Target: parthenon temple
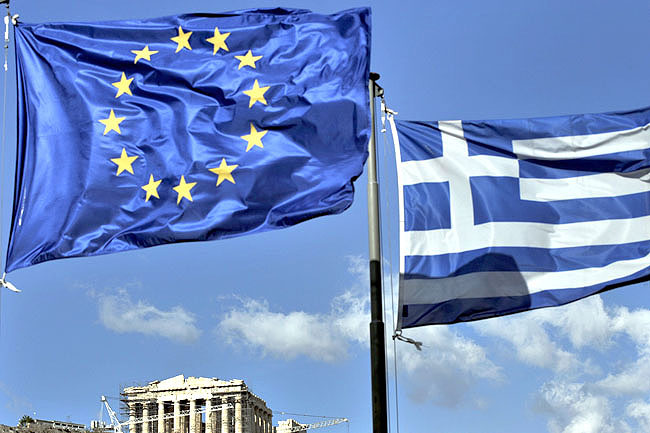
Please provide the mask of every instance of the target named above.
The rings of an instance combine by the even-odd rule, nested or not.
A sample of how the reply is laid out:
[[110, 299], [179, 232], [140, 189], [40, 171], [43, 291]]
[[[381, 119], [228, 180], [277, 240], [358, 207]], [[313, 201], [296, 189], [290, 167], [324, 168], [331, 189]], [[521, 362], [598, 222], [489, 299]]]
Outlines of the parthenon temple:
[[151, 382], [144, 386], [124, 387], [122, 394], [122, 402], [129, 414], [129, 433], [275, 433], [275, 429], [272, 425], [272, 411], [266, 406], [266, 402], [251, 392], [242, 380], [234, 380], [226, 381], [215, 378], [199, 378], [180, 375], [164, 380]]

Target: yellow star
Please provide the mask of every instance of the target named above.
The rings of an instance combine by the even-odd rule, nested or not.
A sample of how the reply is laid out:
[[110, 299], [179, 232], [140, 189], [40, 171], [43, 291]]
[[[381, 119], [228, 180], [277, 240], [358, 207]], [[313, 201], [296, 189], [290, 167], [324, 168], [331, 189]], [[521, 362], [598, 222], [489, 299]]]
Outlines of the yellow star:
[[260, 102], [265, 105], [268, 105], [264, 97], [264, 93], [270, 88], [270, 86], [260, 87], [257, 79], [256, 78], [253, 88], [249, 90], [245, 90], [242, 92], [250, 97], [249, 108], [253, 106], [255, 102], [259, 101]]
[[253, 146], [257, 146], [263, 149], [263, 145], [260, 139], [269, 131], [263, 130], [257, 131], [253, 124], [251, 122], [250, 127], [250, 134], [245, 135], [240, 137], [245, 140], [246, 140], [248, 144], [246, 150], [247, 153]]
[[133, 79], [134, 78], [131, 78], [127, 79], [124, 72], [123, 71], [120, 81], [112, 83], [112, 85], [118, 89], [118, 91], [115, 97], [116, 98], [117, 98], [123, 94], [126, 93], [132, 96], [131, 90], [130, 89], [130, 85]]
[[138, 60], [143, 59], [148, 60], [146, 61], [151, 61], [151, 55], [158, 53], [160, 51], [150, 51], [147, 44], [142, 50], [131, 50], [132, 53], [136, 54], [136, 56], [134, 60], [134, 64], [137, 64]]
[[115, 158], [109, 159], [118, 166], [117, 169], [116, 176], [118, 176], [125, 170], [134, 175], [133, 167], [132, 169], [132, 164], [139, 156], [128, 156], [125, 149], [123, 147], [121, 155], [119, 158]]
[[220, 48], [224, 49], [225, 51], [229, 51], [229, 50], [225, 42], [226, 38], [231, 34], [229, 33], [220, 33], [217, 27], [215, 27], [214, 32], [214, 36], [207, 39], [207, 41], [213, 44], [213, 55], [217, 53]]
[[263, 57], [261, 56], [253, 56], [251, 50], [247, 50], [249, 51], [243, 56], [233, 56], [237, 59], [241, 61], [240, 62], [238, 69], [240, 69], [244, 66], [251, 66], [252, 68], [256, 68], [255, 62]]
[[109, 118], [105, 119], [100, 119], [99, 122], [105, 125], [105, 129], [102, 135], [105, 135], [112, 130], [118, 132], [116, 133], [121, 134], [120, 130], [119, 125], [126, 117], [116, 117], [112, 108], [110, 112]]
[[239, 166], [237, 165], [227, 165], [225, 158], [223, 157], [219, 167], [211, 168], [208, 170], [218, 175], [217, 186], [218, 186], [225, 180], [227, 180], [234, 184], [236, 182], [232, 176], [231, 172]]
[[172, 189], [178, 193], [177, 204], [180, 204], [182, 198], [187, 198], [191, 203], [193, 200], [190, 191], [196, 184], [198, 182], [194, 182], [186, 183], [183, 175], [181, 179], [179, 184]]
[[146, 196], [145, 201], [149, 201], [150, 197], [153, 196], [157, 198], [160, 198], [158, 194], [157, 189], [160, 184], [162, 180], [163, 179], [155, 181], [154, 182], [154, 178], [152, 173], [150, 176], [149, 183], [141, 187], [142, 189], [146, 191]]
[[178, 29], [179, 33], [177, 36], [171, 38], [171, 40], [177, 43], [177, 47], [175, 52], [178, 53], [182, 48], [186, 48], [191, 51], [192, 49], [189, 43], [189, 38], [193, 32], [184, 32], [180, 25]]

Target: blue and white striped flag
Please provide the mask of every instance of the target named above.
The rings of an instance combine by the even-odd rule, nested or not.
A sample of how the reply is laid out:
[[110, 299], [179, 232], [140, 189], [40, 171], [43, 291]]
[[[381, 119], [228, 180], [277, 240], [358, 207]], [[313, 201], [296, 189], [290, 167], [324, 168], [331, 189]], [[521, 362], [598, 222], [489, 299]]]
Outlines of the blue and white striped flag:
[[391, 121], [397, 157], [400, 209], [400, 328], [483, 319], [543, 307], [561, 305], [596, 293], [609, 287], [643, 278], [650, 274], [650, 108], [630, 112], [513, 120], [420, 122]]

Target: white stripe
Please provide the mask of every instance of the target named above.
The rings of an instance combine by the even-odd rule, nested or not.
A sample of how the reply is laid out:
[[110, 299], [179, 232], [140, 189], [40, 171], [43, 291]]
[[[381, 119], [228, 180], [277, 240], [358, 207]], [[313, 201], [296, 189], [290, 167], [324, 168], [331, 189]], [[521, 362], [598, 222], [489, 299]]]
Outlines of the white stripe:
[[453, 253], [495, 246], [502, 247], [526, 247], [555, 248], [617, 244], [650, 240], [650, 215], [637, 218], [581, 222], [561, 224], [551, 224], [520, 222], [493, 222], [474, 226], [471, 235], [463, 238], [463, 242], [459, 245], [455, 242], [448, 242], [456, 236], [453, 229], [445, 229], [426, 231], [407, 231], [401, 238], [402, 256], [415, 255], [432, 255]]
[[646, 149], [650, 148], [650, 123], [643, 126], [627, 130], [606, 133], [583, 135], [521, 140], [512, 140], [513, 152], [523, 159], [565, 160], [621, 152]]
[[547, 290], [551, 290], [586, 287], [628, 276], [640, 271], [650, 265], [650, 255], [641, 258], [615, 262], [600, 268], [590, 268], [557, 272], [481, 272], [446, 278], [438, 279], [408, 280], [402, 279], [403, 304], [434, 304], [454, 299], [458, 299], [527, 295]]
[[650, 170], [645, 169], [626, 173], [605, 173], [560, 179], [544, 179], [520, 178], [520, 195], [522, 200], [543, 201], [549, 201], [588, 198], [611, 197], [646, 192], [650, 191]]
[[[402, 176], [402, 184], [408, 185], [426, 182], [442, 182], [449, 181], [452, 171], [449, 158], [439, 158], [417, 161], [409, 161], [399, 163], [399, 175]], [[482, 155], [473, 155], [462, 160], [462, 170], [459, 172], [468, 177], [477, 176], [494, 176], [519, 177], [519, 165], [516, 159], [503, 157]]]

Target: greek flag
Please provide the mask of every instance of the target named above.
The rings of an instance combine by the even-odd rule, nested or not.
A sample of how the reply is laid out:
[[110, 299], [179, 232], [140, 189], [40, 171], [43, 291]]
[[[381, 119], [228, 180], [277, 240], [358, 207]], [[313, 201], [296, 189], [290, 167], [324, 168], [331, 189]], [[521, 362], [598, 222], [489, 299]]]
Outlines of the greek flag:
[[400, 211], [400, 328], [476, 320], [544, 307], [562, 305], [616, 286], [644, 279], [650, 272], [650, 108], [627, 112], [510, 120], [416, 122], [391, 120], [398, 172]]

